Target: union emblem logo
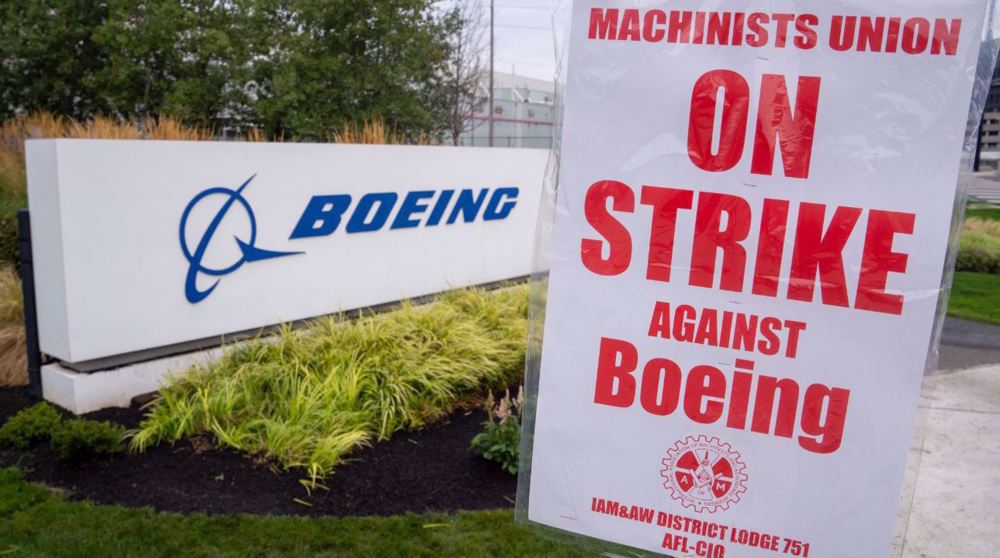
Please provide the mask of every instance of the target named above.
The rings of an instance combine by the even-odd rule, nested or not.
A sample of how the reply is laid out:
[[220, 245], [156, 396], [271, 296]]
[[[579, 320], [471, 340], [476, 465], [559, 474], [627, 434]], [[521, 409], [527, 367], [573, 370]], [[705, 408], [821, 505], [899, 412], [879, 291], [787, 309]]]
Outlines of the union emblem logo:
[[728, 510], [731, 503], [739, 502], [741, 496], [746, 490], [745, 484], [747, 480], [746, 468], [739, 453], [734, 451], [730, 444], [722, 442], [719, 438], [701, 435], [697, 437], [688, 436], [684, 441], [678, 441], [662, 461], [661, 477], [665, 479], [663, 484], [673, 499], [678, 501], [685, 507], [695, 511], [713, 513], [721, 509]]

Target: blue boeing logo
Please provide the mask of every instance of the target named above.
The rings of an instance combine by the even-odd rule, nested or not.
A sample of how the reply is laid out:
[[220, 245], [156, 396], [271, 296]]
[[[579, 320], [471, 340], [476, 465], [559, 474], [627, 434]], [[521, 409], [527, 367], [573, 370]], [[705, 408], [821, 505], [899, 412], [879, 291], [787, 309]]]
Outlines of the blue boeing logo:
[[[435, 228], [479, 221], [486, 223], [507, 220], [516, 206], [520, 188], [511, 186], [495, 188], [424, 190], [404, 192], [368, 192], [356, 199], [351, 194], [314, 195], [309, 199], [288, 240], [298, 242], [308, 242], [333, 235], [345, 223], [343, 230], [348, 235]], [[257, 225], [255, 214], [243, 193], [254, 179], [254, 174], [236, 190], [222, 187], [208, 188], [194, 197], [183, 212], [180, 224], [180, 246], [189, 265], [185, 283], [185, 296], [190, 303], [196, 304], [208, 298], [219, 285], [221, 278], [238, 270], [245, 264], [296, 255], [304, 253], [266, 250], [256, 247]], [[204, 276], [216, 279], [208, 288], [200, 289], [197, 281]], [[243, 228], [233, 232], [241, 217]], [[207, 222], [203, 230], [196, 227]]]
[[[185, 294], [188, 301], [193, 304], [203, 301], [214, 291], [223, 277], [232, 273], [248, 263], [301, 254], [303, 252], [282, 252], [266, 250], [256, 247], [257, 227], [254, 211], [242, 193], [257, 175], [253, 175], [236, 190], [220, 187], [209, 188], [193, 198], [184, 211], [180, 224], [180, 245], [189, 265], [185, 285]], [[204, 263], [206, 254], [215, 239], [216, 233], [223, 221], [234, 208], [242, 210], [245, 219], [249, 220], [249, 234], [244, 238], [235, 235], [231, 241], [235, 242], [239, 250], [236, 261], [224, 267], [210, 267]], [[223, 204], [208, 224], [193, 250], [188, 243], [187, 228], [189, 218], [193, 210], [203, 202], [212, 198], [222, 198]], [[199, 289], [197, 282], [202, 274], [217, 278], [211, 286], [204, 290]], [[217, 242], [226, 242], [231, 240], [223, 238]]]

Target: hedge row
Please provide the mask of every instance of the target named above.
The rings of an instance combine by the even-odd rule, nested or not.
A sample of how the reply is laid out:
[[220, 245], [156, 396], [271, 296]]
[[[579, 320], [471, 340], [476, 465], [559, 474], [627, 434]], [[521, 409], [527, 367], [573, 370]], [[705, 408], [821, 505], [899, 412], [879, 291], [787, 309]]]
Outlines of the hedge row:
[[960, 249], [957, 264], [957, 271], [1000, 274], [1000, 238], [974, 232], [967, 231], [962, 234], [960, 242]]

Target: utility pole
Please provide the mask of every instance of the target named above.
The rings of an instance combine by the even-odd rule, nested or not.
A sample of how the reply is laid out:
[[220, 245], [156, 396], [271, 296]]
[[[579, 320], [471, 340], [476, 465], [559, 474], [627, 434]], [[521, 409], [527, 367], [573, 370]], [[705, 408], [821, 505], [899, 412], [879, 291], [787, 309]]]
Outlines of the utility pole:
[[494, 88], [494, 59], [495, 61], [494, 48], [495, 43], [494, 36], [494, 24], [495, 8], [494, 4], [495, 0], [490, 0], [490, 65], [489, 88], [489, 130], [488, 143], [489, 147], [494, 147], [494, 113], [495, 109]]

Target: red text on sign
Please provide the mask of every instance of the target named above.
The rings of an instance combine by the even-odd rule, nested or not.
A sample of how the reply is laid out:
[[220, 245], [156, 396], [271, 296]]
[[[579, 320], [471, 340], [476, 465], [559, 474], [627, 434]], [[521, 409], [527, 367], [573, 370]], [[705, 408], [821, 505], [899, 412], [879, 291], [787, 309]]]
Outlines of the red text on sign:
[[709, 365], [697, 365], [685, 373], [675, 361], [661, 357], [646, 360], [639, 374], [640, 359], [637, 348], [629, 341], [602, 337], [599, 349], [594, 401], [598, 405], [623, 408], [633, 407], [638, 399], [640, 408], [651, 415], [670, 416], [680, 409], [692, 422], [708, 425], [723, 421], [728, 428], [793, 439], [797, 428], [799, 446], [808, 451], [823, 454], [833, 453], [840, 448], [850, 395], [847, 389], [833, 388], [817, 383], [802, 389], [794, 379], [753, 374], [754, 362], [737, 359], [736, 369], [729, 380], [720, 368]]
[[[649, 281], [672, 282], [678, 216], [681, 211], [694, 211], [695, 229], [684, 238], [692, 246], [687, 282], [692, 286], [736, 292], [749, 291], [758, 296], [779, 297], [781, 284], [787, 285], [783, 294], [790, 300], [812, 303], [818, 296], [822, 304], [901, 316], [905, 300], [904, 295], [886, 292], [889, 275], [906, 273], [908, 254], [893, 251], [895, 237], [914, 234], [915, 215], [911, 213], [863, 209], [849, 206], [829, 207], [825, 204], [801, 202], [794, 220], [789, 217], [790, 201], [766, 198], [759, 217], [755, 216], [749, 201], [736, 195], [702, 191], [696, 197], [693, 190], [644, 185], [638, 205], [634, 189], [621, 181], [603, 180], [589, 187], [585, 202], [586, 219], [600, 237], [581, 240], [581, 260], [586, 269], [597, 275], [616, 276], [627, 272], [633, 261], [633, 250], [637, 242], [648, 242], [646, 276]], [[628, 227], [617, 217], [638, 213], [640, 204], [650, 217], [652, 230], [648, 239], [634, 239]], [[845, 266], [845, 249], [855, 229], [866, 231], [859, 264]], [[849, 269], [858, 276], [852, 303], [847, 274]], [[758, 228], [756, 254], [751, 251], [754, 225]], [[790, 258], [789, 270], [782, 273], [782, 262]], [[789, 227], [794, 234], [790, 246], [786, 239]], [[865, 215], [865, 226], [858, 227]]]
[[[757, 114], [751, 173], [762, 175], [772, 175], [776, 152], [780, 147], [785, 177], [806, 179], [809, 175], [821, 82], [820, 77], [799, 77], [794, 103], [790, 98], [786, 77], [766, 73], [762, 78]], [[695, 83], [692, 96], [689, 127], [688, 150], [691, 161], [700, 169], [712, 172], [725, 172], [735, 167], [743, 157], [745, 136], [749, 117], [750, 87], [746, 79], [738, 73], [727, 70], [715, 70], [705, 74]], [[717, 150], [713, 151], [714, 130], [717, 117], [721, 118], [721, 133]]]
[[[587, 33], [589, 40], [705, 45], [760, 48], [767, 47], [811, 50], [824, 43], [834, 52], [863, 52], [913, 55], [956, 56], [962, 30], [962, 20], [958, 18], [945, 18], [833, 15], [828, 24], [815, 14], [673, 10], [647, 9], [591, 8]], [[821, 31], [829, 27], [829, 37], [820, 38]]]

